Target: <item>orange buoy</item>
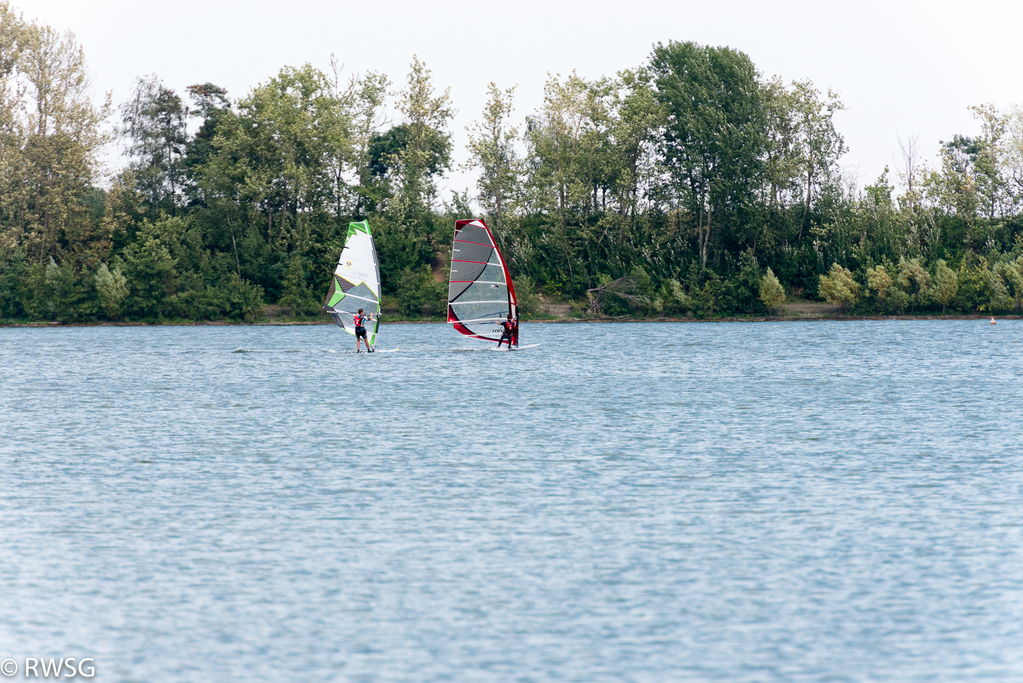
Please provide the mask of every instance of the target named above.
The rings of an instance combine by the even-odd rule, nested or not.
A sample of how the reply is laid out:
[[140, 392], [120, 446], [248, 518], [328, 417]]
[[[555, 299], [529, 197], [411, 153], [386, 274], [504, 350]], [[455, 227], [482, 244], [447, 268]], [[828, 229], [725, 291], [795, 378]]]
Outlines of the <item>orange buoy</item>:
[[991, 326], [992, 325], [996, 325], [997, 324], [995, 319], [993, 316], [990, 321]]

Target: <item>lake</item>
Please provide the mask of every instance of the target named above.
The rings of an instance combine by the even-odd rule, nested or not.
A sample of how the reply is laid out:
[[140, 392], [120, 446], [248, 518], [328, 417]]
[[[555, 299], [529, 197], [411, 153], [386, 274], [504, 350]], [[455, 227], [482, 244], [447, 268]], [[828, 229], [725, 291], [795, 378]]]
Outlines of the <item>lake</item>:
[[395, 354], [353, 355], [354, 339], [333, 326], [5, 328], [0, 336], [0, 658], [92, 657], [98, 681], [352, 681], [356, 682], [511, 681], [1020, 681], [1023, 672], [1023, 320], [748, 323], [522, 324], [521, 343], [540, 347], [496, 354], [442, 325], [382, 325], [378, 348], [401, 348]]

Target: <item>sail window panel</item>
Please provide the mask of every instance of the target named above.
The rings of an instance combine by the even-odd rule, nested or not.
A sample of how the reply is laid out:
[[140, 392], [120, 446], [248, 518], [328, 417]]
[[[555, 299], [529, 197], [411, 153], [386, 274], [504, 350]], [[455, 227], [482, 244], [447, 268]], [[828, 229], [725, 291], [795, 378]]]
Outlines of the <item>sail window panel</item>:
[[453, 244], [452, 251], [452, 259], [458, 261], [469, 261], [483, 263], [490, 262], [493, 248], [485, 245], [462, 242], [456, 240]]
[[465, 290], [473, 284], [472, 282], [449, 282], [448, 302], [456, 301]]
[[488, 245], [492, 244], [491, 237], [486, 229], [478, 225], [466, 224], [455, 235], [455, 240], [462, 240], [468, 242], [473, 242]]
[[354, 283], [339, 275], [335, 274], [334, 280], [341, 290], [346, 293], [356, 285]]
[[490, 284], [485, 284], [477, 282], [473, 284], [461, 293], [457, 298], [452, 300], [461, 303], [480, 301], [507, 301], [508, 289], [506, 285]]
[[449, 301], [454, 301], [465, 288], [469, 282], [476, 282], [481, 285], [488, 285], [497, 283], [502, 285], [506, 283], [505, 275], [500, 266], [484, 266], [480, 264], [456, 263], [452, 263], [452, 274], [450, 279], [449, 296]]
[[338, 326], [344, 328], [345, 326], [343, 321], [343, 317], [335, 311], [331, 310], [329, 314]]
[[477, 280], [487, 266], [482, 263], [452, 261], [450, 277], [450, 282], [471, 281]]
[[377, 305], [378, 297], [365, 283], [361, 283], [355, 287], [350, 289], [346, 293], [346, 299], [353, 298], [357, 301], [361, 301], [363, 303], [354, 304], [356, 309], [362, 307], [367, 311], [375, 314]]
[[496, 321], [489, 321], [465, 324], [465, 327], [473, 334], [492, 341], [498, 341], [502, 333], [500, 322]]
[[355, 327], [354, 322], [354, 317], [357, 312], [357, 307], [351, 310], [347, 310], [337, 306], [335, 309], [343, 322], [345, 327], [354, 331]]
[[325, 303], [325, 306], [330, 307], [337, 303], [343, 299], [343, 290], [337, 291], [341, 289], [338, 285], [340, 284], [337, 278], [333, 277], [329, 286], [327, 296]]
[[481, 273], [475, 279], [482, 282], [495, 283], [506, 283], [506, 278], [504, 270], [500, 265], [487, 265]]
[[473, 302], [465, 303], [453, 303], [451, 307], [459, 321], [482, 319], [499, 321], [505, 319], [509, 312], [507, 301], [479, 302]]

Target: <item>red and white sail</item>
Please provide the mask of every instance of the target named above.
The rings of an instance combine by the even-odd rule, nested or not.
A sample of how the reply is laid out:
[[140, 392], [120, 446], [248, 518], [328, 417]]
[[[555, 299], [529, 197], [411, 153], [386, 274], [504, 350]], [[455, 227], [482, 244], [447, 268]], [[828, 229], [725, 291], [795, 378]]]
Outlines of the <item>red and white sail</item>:
[[[518, 319], [517, 305], [511, 275], [488, 227], [480, 220], [456, 220], [452, 249], [448, 301], [448, 320], [458, 332], [471, 337], [498, 342], [502, 332], [501, 324], [511, 314], [513, 321]], [[517, 345], [517, 338], [512, 341]]]

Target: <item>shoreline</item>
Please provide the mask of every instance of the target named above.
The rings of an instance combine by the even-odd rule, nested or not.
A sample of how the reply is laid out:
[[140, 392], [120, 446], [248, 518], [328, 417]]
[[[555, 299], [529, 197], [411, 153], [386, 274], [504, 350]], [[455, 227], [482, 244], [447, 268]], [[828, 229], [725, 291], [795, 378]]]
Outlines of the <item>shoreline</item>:
[[[741, 322], [772, 323], [795, 322], [801, 323], [816, 322], [905, 321], [943, 321], [986, 320], [993, 317], [997, 320], [1020, 320], [1022, 315], [947, 315], [941, 316], [925, 315], [865, 316], [776, 316], [754, 317], [684, 318], [549, 318], [522, 320], [523, 324], [632, 323], [732, 323]], [[263, 320], [250, 322], [238, 321], [201, 321], [161, 322], [157, 323], [104, 321], [75, 323], [45, 322], [0, 322], [0, 328], [45, 328], [110, 327], [180, 327], [203, 326], [283, 326], [334, 325], [333, 320], [319, 321], [275, 321]], [[443, 320], [396, 320], [392, 321], [381, 321], [380, 325], [415, 324], [449, 324]]]

